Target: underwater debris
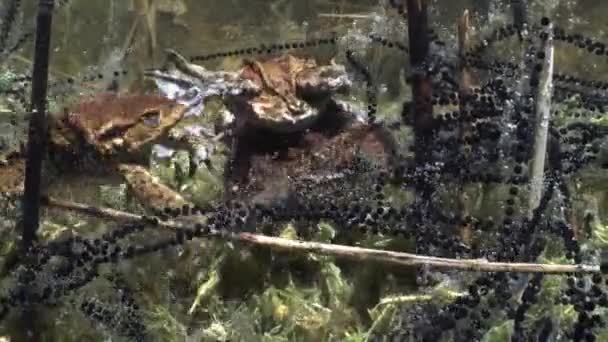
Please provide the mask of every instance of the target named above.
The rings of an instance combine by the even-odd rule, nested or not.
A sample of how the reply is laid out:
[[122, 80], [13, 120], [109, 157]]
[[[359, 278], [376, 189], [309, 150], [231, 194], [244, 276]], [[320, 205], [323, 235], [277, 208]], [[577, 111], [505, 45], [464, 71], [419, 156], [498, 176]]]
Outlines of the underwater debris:
[[263, 130], [251, 131], [237, 139], [234, 157], [231, 163], [232, 168], [230, 182], [226, 189], [239, 198], [250, 198], [255, 202], [280, 204], [289, 198], [291, 184], [296, 184], [301, 181], [323, 183], [324, 181], [346, 177], [361, 160], [369, 160], [369, 163], [387, 167], [391, 161], [392, 154], [395, 148], [389, 134], [380, 128], [358, 123], [349, 122], [347, 117], [341, 122], [330, 116], [322, 119], [309, 130], [301, 134], [279, 135]]
[[[263, 61], [246, 61], [243, 68], [236, 73], [210, 72], [200, 66], [187, 63], [185, 58], [171, 52], [169, 58], [174, 61], [174, 67], [167, 72], [160, 70], [147, 71], [148, 75], [156, 80], [163, 92], [169, 97], [173, 96], [173, 92], [180, 93], [179, 88], [184, 90], [193, 87], [208, 86], [205, 96], [212, 95], [221, 95], [235, 118], [225, 130], [231, 135], [220, 138], [233, 140], [229, 145], [233, 146], [232, 174], [241, 174], [236, 177], [242, 181], [248, 172], [242, 168], [248, 168], [250, 155], [256, 149], [268, 154], [276, 153], [283, 154], [286, 150], [272, 149], [272, 139], [278, 141], [301, 140], [300, 133], [312, 127], [336, 126], [329, 117], [334, 116], [338, 126], [348, 116], [354, 113], [340, 101], [333, 100], [334, 93], [342, 92], [350, 87], [350, 81], [343, 66], [335, 64], [324, 66], [318, 65], [313, 59], [304, 59], [286, 55]], [[213, 147], [212, 146], [203, 150], [205, 156]], [[329, 128], [338, 131], [338, 127]], [[216, 91], [208, 89], [225, 89]], [[211, 138], [218, 142], [219, 138]], [[198, 79], [192, 80], [193, 75]]]
[[187, 62], [185, 58], [171, 51], [168, 59], [174, 62], [167, 72], [160, 70], [150, 70], [146, 74], [156, 80], [162, 92], [170, 98], [176, 93], [184, 92], [191, 87], [197, 87], [203, 93], [203, 98], [215, 95], [219, 95], [223, 97], [236, 119], [235, 125], [237, 130], [249, 125], [279, 131], [293, 131], [307, 129], [324, 111], [325, 107], [335, 105], [330, 96], [334, 93], [348, 88], [350, 83], [343, 66], [337, 65], [319, 66], [314, 60], [298, 58], [290, 55], [286, 55], [265, 61], [245, 61], [244, 67], [236, 73], [208, 71], [201, 66]]

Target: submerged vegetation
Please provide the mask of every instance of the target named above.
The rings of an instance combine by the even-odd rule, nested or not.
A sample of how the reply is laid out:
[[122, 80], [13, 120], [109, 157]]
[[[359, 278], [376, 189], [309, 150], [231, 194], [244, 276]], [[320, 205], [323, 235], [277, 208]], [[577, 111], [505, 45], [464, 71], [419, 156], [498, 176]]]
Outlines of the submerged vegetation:
[[44, 162], [41, 224], [33, 247], [22, 250], [17, 222], [21, 219], [25, 146], [31, 80], [35, 1], [4, 0], [0, 7], [0, 319], [0, 340], [87, 341], [601, 341], [608, 337], [606, 272], [608, 240], [608, 41], [605, 18], [608, 5], [601, 1], [424, 1], [307, 1], [81, 0], [55, 1], [48, 89], [49, 136]]

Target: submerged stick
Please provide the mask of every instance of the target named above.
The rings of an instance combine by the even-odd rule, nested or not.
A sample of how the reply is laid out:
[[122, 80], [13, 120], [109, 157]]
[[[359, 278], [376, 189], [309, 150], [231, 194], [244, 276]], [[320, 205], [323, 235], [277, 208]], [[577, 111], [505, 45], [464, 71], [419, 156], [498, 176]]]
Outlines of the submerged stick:
[[518, 30], [521, 38], [522, 38], [522, 31], [524, 31], [527, 24], [528, 20], [527, 0], [511, 0], [512, 13], [513, 17], [513, 22], [515, 26]]
[[[433, 86], [428, 70], [430, 42], [427, 8], [428, 4], [427, 0], [407, 0], [407, 17], [410, 58], [412, 97], [414, 104], [413, 122], [414, 142], [414, 159], [417, 170], [425, 170], [431, 162], [434, 143], [434, 130], [435, 122], [433, 116], [433, 106], [432, 102]], [[424, 172], [414, 172], [425, 176], [417, 176], [414, 182], [415, 198], [414, 206], [417, 211], [423, 212], [432, 201], [434, 186], [428, 179], [432, 178]], [[424, 241], [416, 241], [416, 251], [426, 251], [427, 245]], [[421, 268], [417, 279], [428, 279], [426, 268]], [[413, 226], [422, 225], [424, 218], [407, 220]], [[405, 107], [402, 116], [403, 123], [407, 122]], [[416, 231], [422, 233], [417, 226]], [[406, 83], [408, 80], [406, 75]]]
[[326, 18], [347, 19], [366, 19], [373, 20], [374, 16], [371, 14], [346, 14], [326, 13], [321, 13], [317, 15], [320, 18]]
[[530, 173], [531, 180], [528, 207], [528, 216], [531, 216], [534, 209], [538, 207], [542, 194], [544, 178], [544, 171], [547, 149], [548, 130], [549, 126], [551, 110], [551, 100], [553, 89], [554, 49], [552, 30], [552, 25], [549, 25], [545, 31], [547, 34], [547, 39], [544, 45], [544, 50], [545, 57], [542, 64], [542, 70], [539, 76], [539, 87], [536, 96], [536, 121], [533, 156]]
[[434, 257], [408, 253], [390, 251], [321, 243], [317, 242], [299, 241], [248, 233], [241, 233], [237, 235], [239, 241], [270, 247], [276, 250], [307, 252], [327, 255], [361, 261], [373, 261], [404, 266], [428, 266], [432, 268], [480, 272], [513, 272], [554, 274], [580, 272], [599, 272], [599, 267], [590, 265], [561, 265], [526, 263], [513, 263], [491, 262], [480, 259], [473, 259], [465, 260]]
[[46, 147], [47, 127], [46, 97], [47, 91], [52, 15], [54, 0], [39, 0], [35, 50], [32, 78], [31, 106], [30, 110], [32, 114], [29, 125], [26, 165], [24, 187], [23, 208], [22, 233], [23, 237], [22, 244], [23, 249], [27, 250], [36, 238], [36, 234], [39, 224], [39, 205], [42, 170], [42, 162]]
[[[34, 59], [32, 78], [31, 103], [29, 110], [32, 114], [30, 119], [27, 146], [27, 156], [25, 170], [24, 192], [23, 201], [22, 218], [20, 223], [22, 234], [21, 249], [25, 265], [30, 264], [31, 260], [27, 256], [29, 251], [37, 237], [36, 235], [39, 225], [42, 165], [46, 149], [47, 125], [46, 97], [47, 93], [52, 14], [55, 0], [39, 0], [38, 5]], [[40, 341], [40, 323], [33, 305], [23, 305], [23, 310], [20, 319], [20, 327], [13, 338], [18, 341]], [[32, 291], [28, 280], [19, 285], [19, 290], [26, 294]]]
[[[430, 77], [426, 71], [428, 59], [430, 42], [429, 33], [427, 11], [427, 0], [408, 0], [407, 4], [410, 63], [412, 70], [411, 80], [412, 88], [412, 95], [414, 103], [414, 111], [413, 126], [415, 138], [415, 158], [417, 166], [424, 166], [429, 159], [431, 152], [433, 127], [432, 84]], [[426, 184], [420, 185], [417, 186], [423, 194], [428, 186]]]
[[[591, 265], [564, 265], [554, 264], [490, 262], [482, 259], [473, 259], [467, 260], [443, 258], [400, 252], [373, 249], [315, 242], [301, 241], [250, 233], [244, 233], [222, 234], [218, 232], [212, 232], [211, 237], [223, 237], [233, 241], [261, 246], [265, 246], [277, 251], [322, 254], [347, 259], [361, 261], [370, 261], [403, 266], [427, 266], [438, 269], [443, 269], [480, 272], [516, 272], [531, 273], [564, 274], [579, 272], [586, 273], [596, 273], [600, 272], [599, 266]], [[57, 199], [49, 198], [43, 202], [47, 206], [66, 210], [70, 210], [100, 217], [122, 221], [145, 221], [144, 216], [107, 208], [103, 208]], [[171, 221], [164, 222], [160, 221], [158, 226], [172, 230], [188, 228], [187, 224]]]

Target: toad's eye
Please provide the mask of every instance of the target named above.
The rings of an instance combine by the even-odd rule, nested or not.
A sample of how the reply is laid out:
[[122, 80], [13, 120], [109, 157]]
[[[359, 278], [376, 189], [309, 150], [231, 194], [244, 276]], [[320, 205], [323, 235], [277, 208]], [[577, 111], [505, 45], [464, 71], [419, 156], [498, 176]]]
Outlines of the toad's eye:
[[141, 118], [145, 125], [152, 127], [156, 127], [160, 126], [161, 119], [161, 115], [160, 110], [149, 110], [144, 113], [141, 117]]

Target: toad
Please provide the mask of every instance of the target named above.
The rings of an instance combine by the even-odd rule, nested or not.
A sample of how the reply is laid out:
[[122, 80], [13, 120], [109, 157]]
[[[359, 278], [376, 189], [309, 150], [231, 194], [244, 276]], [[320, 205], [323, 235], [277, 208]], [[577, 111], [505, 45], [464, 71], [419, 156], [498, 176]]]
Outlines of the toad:
[[[95, 169], [108, 168], [122, 175], [133, 192], [143, 205], [156, 210], [169, 206], [180, 207], [188, 203], [182, 196], [160, 182], [135, 162], [141, 152], [163, 137], [168, 135], [169, 130], [180, 121], [197, 101], [198, 94], [191, 92], [173, 101], [158, 95], [130, 95], [102, 94], [55, 115], [50, 115], [49, 134], [50, 152], [56, 156], [62, 156], [81, 162], [87, 153], [95, 155], [94, 164]], [[22, 189], [22, 180], [14, 177], [23, 172], [10, 172], [14, 169], [23, 170], [23, 159], [13, 157], [10, 163], [15, 167], [9, 168], [6, 164], [0, 171], [5, 176], [10, 176], [12, 188], [6, 186], [0, 187], [3, 192], [11, 192]]]
[[[349, 89], [351, 82], [344, 66], [334, 63], [327, 65], [320, 65], [313, 59], [296, 57], [289, 54], [265, 60], [244, 60], [242, 68], [238, 72], [210, 71], [199, 65], [193, 64], [174, 51], [168, 51], [168, 60], [165, 68], [146, 71], [146, 75], [155, 80], [159, 89], [169, 98], [181, 94], [180, 89], [188, 89], [194, 87], [208, 87], [217, 91], [204, 91], [209, 95], [220, 95], [235, 119], [232, 125], [237, 135], [248, 127], [267, 129], [272, 132], [287, 133], [302, 131], [311, 127], [328, 108], [346, 111], [344, 103], [335, 99], [334, 95]], [[363, 116], [357, 113], [356, 118], [364, 122]]]
[[[234, 119], [218, 136], [228, 132], [233, 138], [229, 143], [232, 149], [226, 176], [228, 190], [243, 188], [236, 184], [243, 184], [250, 188], [259, 188], [254, 178], [267, 180], [274, 177], [256, 172], [258, 162], [273, 168], [288, 169], [289, 177], [275, 177], [282, 179], [303, 176], [309, 172], [324, 172], [315, 168], [331, 172], [343, 164], [340, 160], [349, 160], [352, 156], [350, 148], [367, 139], [378, 142], [374, 128], [367, 124], [367, 113], [353, 110], [353, 107], [337, 99], [339, 94], [349, 90], [351, 82], [344, 66], [332, 62], [327, 65], [320, 64], [313, 59], [296, 57], [288, 54], [264, 60], [245, 59], [237, 72], [210, 71], [199, 65], [191, 63], [174, 51], [169, 51], [168, 61], [163, 69], [147, 70], [146, 75], [155, 80], [158, 88], [170, 97], [180, 93], [179, 88], [185, 89], [211, 84], [213, 89], [222, 89], [220, 96]], [[322, 158], [325, 162], [320, 162], [316, 156], [326, 150], [345, 158]], [[340, 137], [346, 139], [343, 147], [336, 147], [335, 151], [330, 148], [332, 144], [338, 144]], [[345, 138], [358, 129], [369, 133], [362, 133], [351, 139]], [[304, 164], [313, 164], [317, 167], [305, 168]]]
[[252, 97], [237, 96], [228, 98], [229, 108], [240, 116], [246, 115], [250, 124], [283, 133], [303, 130], [311, 126], [327, 107], [334, 93], [338, 91], [347, 89], [350, 84], [343, 66], [333, 64], [326, 66], [318, 66], [313, 59], [298, 58], [291, 55], [285, 55], [267, 61], [245, 60], [244, 65], [240, 72], [241, 77], [252, 80], [259, 88], [259, 93]]

